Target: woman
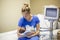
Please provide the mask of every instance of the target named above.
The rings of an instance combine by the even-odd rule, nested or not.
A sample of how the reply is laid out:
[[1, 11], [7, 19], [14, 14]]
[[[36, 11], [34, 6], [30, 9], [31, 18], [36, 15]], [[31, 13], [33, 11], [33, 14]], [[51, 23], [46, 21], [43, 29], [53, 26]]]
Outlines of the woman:
[[[23, 16], [22, 19], [21, 17], [18, 23], [18, 27], [19, 26], [17, 30], [18, 40], [39, 40], [39, 28], [40, 30], [39, 20], [36, 16], [32, 16], [30, 10], [29, 6], [27, 5], [29, 4], [24, 4], [24, 5], [21, 11]], [[27, 24], [29, 27], [33, 27], [35, 31], [31, 31], [29, 34], [28, 32], [26, 37], [22, 37], [21, 33], [21, 29], [25, 30], [26, 28], [26, 30], [30, 28], [27, 28]], [[35, 29], [36, 27], [36, 31]]]

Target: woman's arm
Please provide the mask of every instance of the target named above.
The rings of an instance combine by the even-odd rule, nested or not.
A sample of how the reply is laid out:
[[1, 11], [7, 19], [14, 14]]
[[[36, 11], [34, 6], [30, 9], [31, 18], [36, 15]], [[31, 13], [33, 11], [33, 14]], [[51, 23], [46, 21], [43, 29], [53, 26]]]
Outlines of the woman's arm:
[[40, 24], [37, 24], [36, 27], [36, 32], [31, 36], [39, 35], [40, 31]]
[[36, 31], [31, 35], [27, 37], [31, 37], [34, 36], [39, 35], [40, 31], [40, 24], [37, 24], [36, 27]]
[[22, 27], [17, 27], [17, 36], [20, 37], [20, 35], [19, 31], [21, 28]]
[[21, 33], [24, 32], [25, 28], [21, 27], [18, 27], [17, 30], [17, 36], [20, 37], [22, 36]]

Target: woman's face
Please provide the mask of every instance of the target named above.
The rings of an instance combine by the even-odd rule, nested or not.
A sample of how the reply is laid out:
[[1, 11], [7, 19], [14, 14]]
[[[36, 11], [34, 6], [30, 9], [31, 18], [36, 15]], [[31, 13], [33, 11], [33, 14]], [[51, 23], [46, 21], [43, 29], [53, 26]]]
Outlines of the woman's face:
[[23, 17], [26, 19], [28, 19], [30, 15], [30, 12], [29, 14], [26, 10], [25, 12], [22, 12]]

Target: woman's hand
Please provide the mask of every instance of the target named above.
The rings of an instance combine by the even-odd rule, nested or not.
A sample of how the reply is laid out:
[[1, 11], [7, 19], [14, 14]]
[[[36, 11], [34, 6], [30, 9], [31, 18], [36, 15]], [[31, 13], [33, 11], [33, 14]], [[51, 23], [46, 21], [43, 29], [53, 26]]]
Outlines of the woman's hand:
[[26, 36], [23, 34], [18, 33], [17, 37], [18, 35], [18, 38]]
[[26, 30], [24, 28], [20, 27], [18, 27], [17, 30], [17, 34], [18, 38], [25, 36], [20, 34], [22, 34], [23, 33], [19, 33], [23, 30]]
[[26, 34], [28, 38], [32, 37], [33, 34], [35, 34], [35, 31], [31, 31], [33, 32], [27, 32]]
[[20, 33], [17, 33], [18, 39], [20, 37]]
[[27, 32], [26, 35], [29, 36], [35, 33], [36, 32]]

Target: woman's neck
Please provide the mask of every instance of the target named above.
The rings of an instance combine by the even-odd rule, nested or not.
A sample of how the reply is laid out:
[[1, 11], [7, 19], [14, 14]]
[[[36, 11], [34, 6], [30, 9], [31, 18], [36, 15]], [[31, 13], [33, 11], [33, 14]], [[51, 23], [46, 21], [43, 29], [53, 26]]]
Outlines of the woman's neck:
[[28, 19], [26, 20], [31, 21], [32, 19], [32, 15], [30, 14]]

